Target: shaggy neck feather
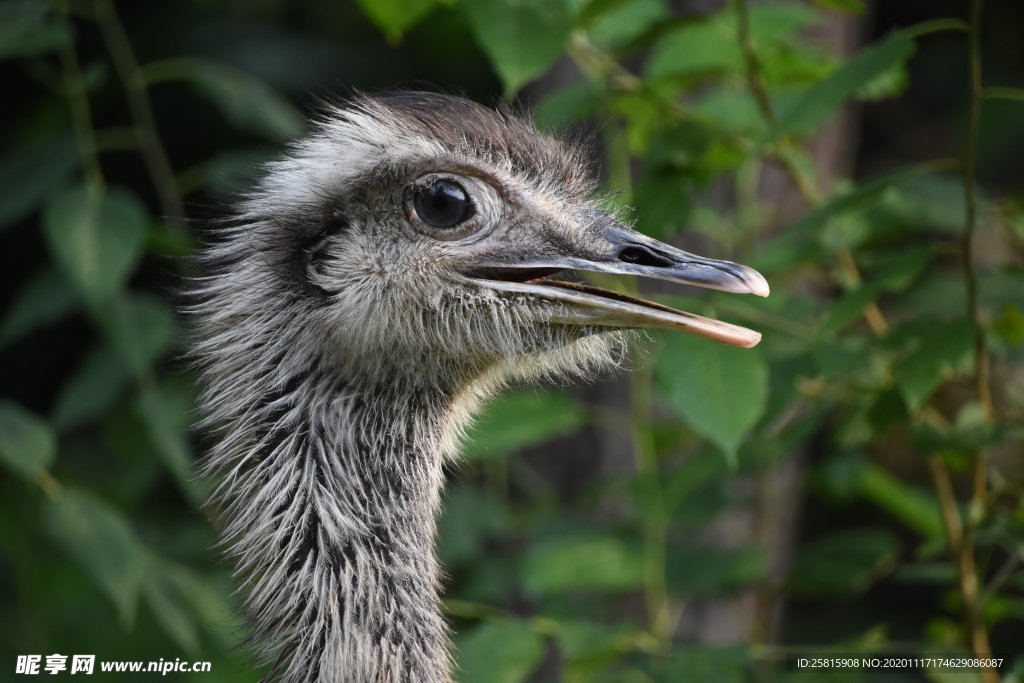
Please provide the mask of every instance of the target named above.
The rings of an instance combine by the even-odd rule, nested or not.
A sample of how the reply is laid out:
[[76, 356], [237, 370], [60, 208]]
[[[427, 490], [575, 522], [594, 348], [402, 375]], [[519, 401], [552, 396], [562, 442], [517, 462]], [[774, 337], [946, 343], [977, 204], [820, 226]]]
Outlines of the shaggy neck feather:
[[442, 450], [450, 419], [450, 402], [442, 392], [415, 387], [363, 388], [306, 377], [264, 397], [254, 428], [251, 415], [238, 415], [227, 440], [243, 436], [250, 446], [217, 463], [223, 477], [219, 496], [230, 521], [224, 536], [247, 584], [248, 606], [260, 638], [256, 645], [273, 664], [271, 675], [286, 681], [419, 681], [430, 683], [450, 680], [447, 629], [438, 609], [439, 571], [434, 552], [435, 521], [442, 484]]

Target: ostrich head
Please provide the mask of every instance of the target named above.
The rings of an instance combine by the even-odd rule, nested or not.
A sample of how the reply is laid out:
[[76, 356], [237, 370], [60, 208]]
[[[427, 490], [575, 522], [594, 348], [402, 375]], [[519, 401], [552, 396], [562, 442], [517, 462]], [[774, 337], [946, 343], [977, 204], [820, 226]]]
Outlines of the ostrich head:
[[432, 547], [443, 460], [475, 401], [506, 379], [583, 370], [614, 358], [621, 330], [651, 327], [674, 329], [741, 346], [754, 346], [761, 336], [749, 330], [555, 277], [564, 270], [636, 275], [729, 291], [768, 295], [768, 284], [757, 272], [738, 264], [699, 257], [645, 237], [602, 208], [581, 151], [535, 131], [521, 118], [442, 94], [406, 93], [356, 98], [330, 110], [284, 159], [271, 164], [217, 244], [204, 253], [210, 273], [198, 283], [196, 355], [203, 369], [207, 423], [216, 438], [204, 471], [219, 480], [214, 499], [223, 511], [225, 543], [238, 564], [259, 650], [285, 680], [448, 680], [447, 634], [437, 609], [438, 573]]

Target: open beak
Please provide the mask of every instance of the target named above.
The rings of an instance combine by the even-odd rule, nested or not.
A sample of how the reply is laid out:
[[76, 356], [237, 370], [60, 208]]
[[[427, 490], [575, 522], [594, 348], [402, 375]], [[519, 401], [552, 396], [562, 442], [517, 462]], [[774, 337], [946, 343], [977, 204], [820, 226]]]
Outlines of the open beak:
[[500, 291], [532, 295], [562, 305], [547, 320], [570, 325], [617, 328], [656, 328], [683, 331], [731, 345], [750, 348], [758, 344], [762, 335], [755, 331], [641, 299], [583, 284], [550, 279], [549, 275], [566, 270], [574, 270], [655, 278], [722, 291], [769, 296], [769, 285], [760, 273], [744, 265], [694, 255], [648, 237], [626, 227], [602, 214], [590, 227], [587, 242], [568, 243], [563, 236], [552, 234], [543, 234], [543, 243], [528, 250], [500, 249], [500, 256], [492, 253], [478, 263], [484, 264], [467, 273], [477, 285]]

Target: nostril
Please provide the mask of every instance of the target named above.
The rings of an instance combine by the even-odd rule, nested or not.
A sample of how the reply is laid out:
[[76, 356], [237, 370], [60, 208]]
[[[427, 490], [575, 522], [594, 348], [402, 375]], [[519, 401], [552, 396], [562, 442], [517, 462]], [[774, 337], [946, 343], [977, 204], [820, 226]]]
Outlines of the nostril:
[[622, 249], [617, 256], [619, 260], [626, 263], [655, 267], [665, 267], [673, 265], [672, 260], [645, 247], [634, 245]]

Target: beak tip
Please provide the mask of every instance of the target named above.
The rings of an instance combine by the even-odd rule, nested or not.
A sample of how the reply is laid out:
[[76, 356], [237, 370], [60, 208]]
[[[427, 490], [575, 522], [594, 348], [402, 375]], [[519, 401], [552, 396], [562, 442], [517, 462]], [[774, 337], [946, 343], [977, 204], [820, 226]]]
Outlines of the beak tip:
[[768, 297], [770, 294], [770, 287], [765, 277], [755, 270], [747, 268], [745, 274], [746, 275], [745, 282], [750, 293], [760, 297]]

